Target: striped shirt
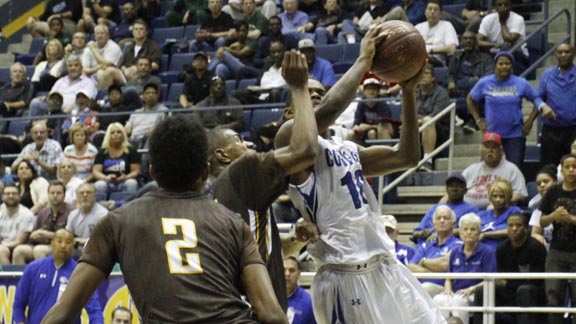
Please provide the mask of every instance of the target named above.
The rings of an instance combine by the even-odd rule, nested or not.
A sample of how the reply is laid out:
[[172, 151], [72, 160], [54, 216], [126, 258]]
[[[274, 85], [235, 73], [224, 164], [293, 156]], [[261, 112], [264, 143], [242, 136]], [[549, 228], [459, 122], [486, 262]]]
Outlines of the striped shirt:
[[95, 158], [99, 150], [92, 144], [88, 143], [87, 146], [88, 146], [84, 154], [79, 154], [77, 153], [74, 145], [70, 145], [66, 146], [63, 153], [65, 158], [71, 162], [76, 166], [78, 176], [83, 179], [87, 179], [92, 173], [92, 166], [93, 168]]

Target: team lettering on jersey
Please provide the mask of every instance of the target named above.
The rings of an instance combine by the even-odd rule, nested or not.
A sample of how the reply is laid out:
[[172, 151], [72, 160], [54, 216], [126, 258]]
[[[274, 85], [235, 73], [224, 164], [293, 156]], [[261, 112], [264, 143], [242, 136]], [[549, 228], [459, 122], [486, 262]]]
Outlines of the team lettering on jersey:
[[336, 150], [329, 148], [325, 148], [324, 152], [325, 154], [327, 165], [330, 167], [345, 167], [354, 165], [359, 163], [359, 156], [357, 152], [346, 147], [342, 147], [342, 150]]
[[494, 87], [490, 87], [488, 91], [489, 95], [495, 97], [514, 97], [518, 96], [518, 91], [516, 86], [496, 86]]

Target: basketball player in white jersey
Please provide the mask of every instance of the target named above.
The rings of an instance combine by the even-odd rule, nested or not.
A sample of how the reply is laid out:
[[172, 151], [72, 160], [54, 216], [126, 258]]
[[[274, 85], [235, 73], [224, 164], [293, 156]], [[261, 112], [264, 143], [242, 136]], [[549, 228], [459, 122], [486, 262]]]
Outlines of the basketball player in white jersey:
[[[360, 147], [353, 143], [335, 138], [329, 139], [319, 138], [319, 157], [314, 167], [304, 172], [291, 176], [290, 196], [307, 220], [313, 222], [319, 230], [320, 240], [307, 246], [319, 269], [312, 284], [314, 313], [318, 323], [430, 324], [445, 323], [443, 318], [419, 283], [406, 268], [397, 261], [394, 255], [394, 244], [387, 234], [383, 223], [379, 218], [380, 211], [373, 193], [365, 180], [365, 176], [375, 176], [403, 170], [416, 165], [420, 155], [420, 148], [415, 99], [415, 91], [421, 74], [401, 84], [403, 92], [402, 126], [398, 151], [386, 146]], [[384, 41], [378, 27], [368, 32], [362, 42], [360, 55], [353, 66], [321, 100], [315, 111], [319, 134], [323, 134], [354, 97], [356, 88], [365, 72], [370, 70], [377, 41]], [[276, 148], [287, 145], [291, 128], [289, 123], [281, 128], [276, 138]], [[310, 86], [312, 102], [321, 92]]]

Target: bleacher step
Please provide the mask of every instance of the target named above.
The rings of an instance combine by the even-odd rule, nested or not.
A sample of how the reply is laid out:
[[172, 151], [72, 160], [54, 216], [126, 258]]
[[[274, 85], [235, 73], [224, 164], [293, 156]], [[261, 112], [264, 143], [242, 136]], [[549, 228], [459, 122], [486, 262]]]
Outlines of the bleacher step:
[[401, 186], [397, 188], [397, 193], [398, 197], [405, 198], [429, 198], [434, 197], [438, 199], [445, 194], [446, 190], [445, 186]]
[[[463, 170], [467, 167], [472, 164], [480, 161], [480, 155], [476, 156], [462, 157], [454, 157], [452, 163], [452, 170]], [[435, 170], [448, 171], [448, 158], [438, 158], [435, 162]]]
[[382, 214], [390, 214], [396, 216], [398, 222], [419, 222], [421, 218], [433, 205], [434, 204], [430, 203], [426, 204], [384, 204], [382, 207]]

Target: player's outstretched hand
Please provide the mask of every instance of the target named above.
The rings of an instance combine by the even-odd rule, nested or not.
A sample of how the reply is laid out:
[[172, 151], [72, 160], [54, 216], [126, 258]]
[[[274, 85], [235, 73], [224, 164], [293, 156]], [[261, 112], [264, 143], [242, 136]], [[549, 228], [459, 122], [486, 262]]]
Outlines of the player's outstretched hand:
[[417, 87], [419, 84], [424, 72], [426, 63], [424, 64], [420, 71], [413, 77], [405, 81], [401, 82], [400, 83], [400, 84], [404, 91], [408, 90], [409, 91], [415, 91]]
[[383, 41], [388, 37], [387, 33], [383, 32], [381, 26], [376, 26], [375, 28], [370, 28], [363, 38], [361, 43], [359, 59], [362, 58], [366, 59], [370, 62], [372, 62], [376, 51], [376, 47], [379, 43]]
[[282, 66], [282, 75], [287, 83], [291, 88], [302, 87], [307, 86], [308, 78], [308, 68], [306, 58], [303, 54], [298, 51], [292, 50], [288, 52], [285, 52], [283, 61]]

